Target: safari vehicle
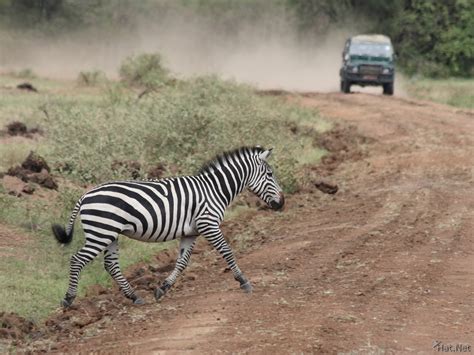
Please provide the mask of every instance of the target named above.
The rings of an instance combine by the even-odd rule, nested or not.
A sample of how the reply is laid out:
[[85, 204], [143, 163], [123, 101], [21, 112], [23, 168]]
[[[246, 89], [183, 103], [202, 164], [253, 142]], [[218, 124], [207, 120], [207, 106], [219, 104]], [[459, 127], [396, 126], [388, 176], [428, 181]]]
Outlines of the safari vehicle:
[[340, 71], [341, 91], [349, 94], [351, 85], [370, 86], [383, 86], [383, 93], [386, 95], [393, 95], [394, 91], [394, 79], [395, 75], [394, 58], [394, 50], [390, 38], [383, 35], [358, 35], [348, 39], [345, 44], [342, 55], [343, 61]]

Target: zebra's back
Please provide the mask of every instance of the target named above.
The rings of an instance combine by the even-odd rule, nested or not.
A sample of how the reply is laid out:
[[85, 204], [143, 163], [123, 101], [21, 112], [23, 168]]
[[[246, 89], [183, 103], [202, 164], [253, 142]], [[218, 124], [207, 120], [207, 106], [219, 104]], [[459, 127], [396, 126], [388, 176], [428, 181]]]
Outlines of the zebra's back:
[[187, 235], [196, 235], [195, 218], [199, 212], [203, 201], [203, 191], [196, 177], [188, 176], [153, 181], [118, 181], [106, 183], [91, 190], [83, 196], [80, 214], [84, 230], [90, 234], [109, 235], [123, 234], [137, 240], [153, 242], [164, 241]]

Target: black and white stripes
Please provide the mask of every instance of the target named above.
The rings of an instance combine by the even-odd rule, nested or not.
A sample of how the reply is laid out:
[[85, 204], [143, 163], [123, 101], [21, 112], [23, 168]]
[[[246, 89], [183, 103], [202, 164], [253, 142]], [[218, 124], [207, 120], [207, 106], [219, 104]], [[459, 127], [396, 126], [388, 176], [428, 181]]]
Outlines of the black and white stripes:
[[53, 231], [59, 243], [68, 244], [72, 239], [74, 222], [79, 213], [85, 236], [85, 245], [71, 259], [69, 287], [62, 305], [67, 308], [75, 298], [80, 273], [83, 267], [103, 251], [105, 256], [104, 263], [105, 268], [118, 284], [125, 296], [137, 303], [142, 303], [120, 271], [118, 260], [118, 235], [122, 234], [134, 239], [147, 242], [162, 242], [180, 237], [180, 251], [175, 268], [155, 293], [157, 299], [164, 295], [187, 265], [197, 236], [202, 235], [220, 252], [244, 290], [250, 292], [251, 286], [235, 262], [232, 251], [223, 237], [220, 227], [226, 209], [238, 194], [247, 187], [274, 209], [281, 209], [284, 204], [283, 194], [267, 162], [271, 151], [258, 147], [245, 147], [221, 155], [205, 165], [197, 175], [172, 178], [155, 181], [118, 181], [102, 184], [83, 195], [74, 208], [66, 229], [58, 225], [53, 225]]

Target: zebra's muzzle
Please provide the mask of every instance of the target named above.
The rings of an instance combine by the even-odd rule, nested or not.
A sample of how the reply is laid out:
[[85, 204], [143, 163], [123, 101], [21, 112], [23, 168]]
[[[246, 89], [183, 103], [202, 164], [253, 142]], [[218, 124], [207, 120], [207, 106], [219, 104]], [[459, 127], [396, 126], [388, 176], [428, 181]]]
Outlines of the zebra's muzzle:
[[274, 200], [270, 202], [270, 207], [274, 210], [281, 210], [284, 206], [285, 201], [283, 193], [280, 192], [280, 198], [279, 202], [278, 202]]

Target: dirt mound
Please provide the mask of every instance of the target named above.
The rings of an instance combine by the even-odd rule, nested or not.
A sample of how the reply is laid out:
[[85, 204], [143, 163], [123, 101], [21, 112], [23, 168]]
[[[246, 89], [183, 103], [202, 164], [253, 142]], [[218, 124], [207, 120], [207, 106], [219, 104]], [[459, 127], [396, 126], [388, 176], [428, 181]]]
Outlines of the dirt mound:
[[324, 133], [316, 135], [315, 139], [315, 143], [332, 153], [339, 153], [344, 152], [351, 155], [351, 157], [361, 158], [360, 151], [361, 151], [360, 146], [370, 143], [373, 143], [373, 139], [367, 137], [358, 132], [357, 127], [351, 125], [343, 127], [337, 125], [332, 129]]
[[[368, 156], [368, 152], [367, 145], [375, 142], [375, 140], [367, 137], [360, 133], [356, 127], [351, 125], [344, 125], [336, 124], [333, 129], [323, 133], [318, 133], [311, 129], [307, 134], [313, 138], [312, 145], [316, 148], [324, 149], [328, 152], [322, 157], [321, 162], [317, 165], [310, 165], [306, 166], [298, 188], [298, 192], [312, 192], [315, 188], [324, 193], [331, 195], [337, 193], [339, 189], [338, 184], [334, 181], [327, 180], [326, 178], [333, 175], [339, 165], [346, 161], [358, 161]], [[297, 126], [289, 125], [290, 130], [295, 132], [300, 128]]]
[[7, 130], [8, 134], [12, 136], [21, 135], [25, 135], [27, 132], [27, 128], [26, 124], [23, 123], [18, 121], [15, 121], [7, 125]]
[[38, 91], [32, 84], [28, 82], [25, 82], [17, 85], [17, 89], [33, 92], [38, 92]]
[[14, 313], [0, 312], [0, 339], [22, 339], [33, 334], [38, 331], [37, 327], [33, 322], [22, 317]]
[[13, 176], [11, 177], [16, 177], [25, 182], [29, 181], [28, 180], [28, 175], [32, 172], [25, 169], [18, 165], [13, 167], [12, 167], [7, 171], [6, 175]]
[[[46, 188], [51, 189], [57, 189], [58, 185], [50, 173], [50, 168], [45, 159], [34, 152], [32, 150], [23, 163], [19, 166], [12, 167], [7, 171], [7, 175], [19, 178], [21, 180], [26, 183], [30, 182], [38, 184]], [[30, 188], [29, 187], [28, 191], [22, 191], [27, 193], [31, 193], [35, 190]]]
[[44, 169], [42, 171], [38, 173], [34, 173], [29, 175], [28, 178], [30, 182], [36, 183], [46, 188], [55, 190], [59, 187], [58, 186], [56, 182], [52, 176]]
[[363, 135], [358, 131], [356, 127], [351, 125], [342, 127], [338, 124], [334, 128], [321, 134], [317, 133], [314, 137], [313, 145], [327, 150], [329, 153], [322, 158], [321, 162], [321, 166], [315, 168], [324, 175], [330, 175], [344, 160], [351, 160], [355, 161], [366, 157], [368, 153], [365, 149], [366, 145], [374, 142], [374, 140]]
[[29, 154], [23, 163], [21, 165], [22, 168], [28, 170], [32, 172], [42, 172], [40, 171], [45, 170], [49, 173], [51, 170], [47, 163], [45, 159], [34, 152], [32, 151], [31, 150]]
[[22, 195], [22, 193], [31, 194], [35, 191], [35, 187], [30, 183], [26, 183], [19, 178], [15, 176], [4, 175], [2, 179], [2, 184], [5, 190], [11, 195], [18, 196], [18, 197]]
[[114, 160], [111, 165], [111, 169], [114, 171], [118, 172], [121, 174], [125, 174], [129, 175], [132, 179], [136, 179], [140, 178], [141, 174], [141, 165], [138, 161], [132, 160]]
[[21, 136], [29, 138], [34, 138], [32, 137], [36, 134], [42, 134], [42, 130], [38, 127], [29, 129], [25, 123], [18, 121], [14, 121], [8, 124], [7, 123], [6, 129], [3, 133], [9, 136]]
[[147, 177], [149, 179], [159, 179], [163, 178], [166, 174], [167, 168], [166, 170], [166, 166], [162, 163], [159, 163], [154, 166], [153, 166], [148, 170]]

